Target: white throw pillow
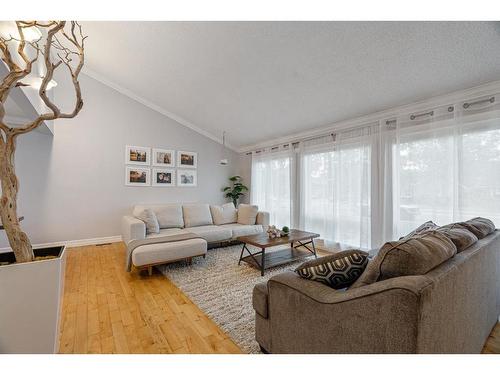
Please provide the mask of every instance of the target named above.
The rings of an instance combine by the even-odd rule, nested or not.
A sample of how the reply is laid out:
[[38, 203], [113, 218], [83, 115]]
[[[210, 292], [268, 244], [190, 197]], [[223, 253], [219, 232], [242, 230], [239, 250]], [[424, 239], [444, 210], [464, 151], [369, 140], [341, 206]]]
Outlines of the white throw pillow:
[[167, 204], [163, 205], [156, 205], [151, 207], [155, 212], [161, 229], [178, 228], [183, 228], [184, 226], [182, 207], [180, 204]]
[[238, 218], [238, 212], [233, 203], [232, 202], [221, 205], [223, 206], [210, 206], [210, 208], [214, 224], [217, 225], [221, 225], [225, 224], [236, 223]]
[[244, 204], [240, 204], [238, 207], [238, 218], [237, 223], [241, 224], [250, 225], [255, 225], [258, 211], [258, 206], [254, 205]]
[[188, 204], [182, 206], [185, 228], [192, 227], [207, 225], [212, 225], [213, 223], [212, 216], [210, 212], [209, 204]]
[[152, 209], [148, 208], [142, 208], [144, 209], [137, 208], [139, 209], [134, 209], [134, 211], [133, 216], [142, 221], [146, 224], [146, 234], [155, 233], [159, 233], [160, 227], [159, 229], [159, 224], [155, 213], [154, 213]]

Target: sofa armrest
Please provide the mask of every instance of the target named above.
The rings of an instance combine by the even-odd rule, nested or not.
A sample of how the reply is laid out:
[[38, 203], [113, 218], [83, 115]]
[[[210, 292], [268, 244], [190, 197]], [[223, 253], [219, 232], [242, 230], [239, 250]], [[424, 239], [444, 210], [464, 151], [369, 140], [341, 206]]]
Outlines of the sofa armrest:
[[336, 290], [318, 282], [304, 279], [292, 272], [287, 272], [271, 278], [268, 283], [268, 307], [267, 312], [271, 330], [271, 353], [412, 353], [417, 351], [417, 328], [420, 310], [420, 292], [433, 283], [426, 276], [413, 276], [396, 278], [345, 291]]
[[253, 307], [256, 312], [264, 318], [268, 318], [268, 293], [267, 282], [262, 282], [255, 285], [253, 289], [252, 300]]
[[269, 212], [259, 211], [257, 214], [256, 220], [256, 224], [258, 225], [262, 225], [264, 229], [265, 230], [266, 230], [270, 223], [270, 216]]
[[144, 239], [146, 235], [146, 226], [144, 222], [134, 217], [130, 216], [123, 216], [121, 225], [122, 233], [122, 238], [127, 246], [131, 240]]
[[426, 276], [411, 276], [394, 278], [378, 282], [365, 286], [344, 291], [334, 289], [322, 283], [302, 278], [297, 273], [289, 271], [276, 275], [269, 280], [269, 283], [278, 283], [290, 288], [319, 303], [326, 304], [334, 304], [361, 298], [393, 289], [399, 289], [408, 291], [409, 293], [420, 294], [420, 291], [432, 283]]

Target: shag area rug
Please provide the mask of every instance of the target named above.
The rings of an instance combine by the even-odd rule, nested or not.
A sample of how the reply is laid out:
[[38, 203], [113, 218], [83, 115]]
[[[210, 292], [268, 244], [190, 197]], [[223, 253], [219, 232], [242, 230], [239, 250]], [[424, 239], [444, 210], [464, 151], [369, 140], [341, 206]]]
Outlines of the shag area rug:
[[[245, 353], [260, 353], [259, 347], [255, 339], [254, 311], [252, 305], [252, 291], [255, 284], [266, 281], [271, 277], [282, 272], [295, 269], [303, 260], [265, 270], [265, 276], [260, 276], [260, 271], [243, 262], [238, 267], [238, 261], [241, 250], [241, 245], [209, 249], [206, 258], [198, 257], [194, 258], [192, 265], [188, 265], [184, 262], [175, 263], [158, 267], [161, 272], [167, 277], [180, 289], [225, 332], [229, 335], [232, 339]], [[283, 249], [279, 247], [266, 249], [266, 253]], [[249, 246], [252, 252], [257, 252], [257, 249]]]

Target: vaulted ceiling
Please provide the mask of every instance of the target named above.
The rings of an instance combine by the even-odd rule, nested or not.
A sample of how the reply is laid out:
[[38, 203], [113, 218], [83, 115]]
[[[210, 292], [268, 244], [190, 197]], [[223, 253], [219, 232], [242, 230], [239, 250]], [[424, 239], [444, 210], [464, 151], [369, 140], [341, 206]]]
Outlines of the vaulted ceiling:
[[327, 125], [332, 123], [453, 91], [500, 79], [500, 23], [496, 22], [84, 22], [85, 33], [89, 34], [86, 65], [88, 70], [153, 105], [218, 138], [226, 131], [228, 142], [237, 148]]

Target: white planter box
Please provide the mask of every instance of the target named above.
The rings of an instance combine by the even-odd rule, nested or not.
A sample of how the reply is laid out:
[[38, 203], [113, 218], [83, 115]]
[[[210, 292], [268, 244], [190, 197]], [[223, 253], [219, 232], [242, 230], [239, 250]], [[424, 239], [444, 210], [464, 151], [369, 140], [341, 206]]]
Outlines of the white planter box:
[[[60, 313], [64, 283], [65, 257], [65, 249], [63, 246], [59, 258], [38, 261], [0, 266], [0, 353], [56, 353], [58, 349]], [[35, 249], [35, 254], [39, 249]]]

